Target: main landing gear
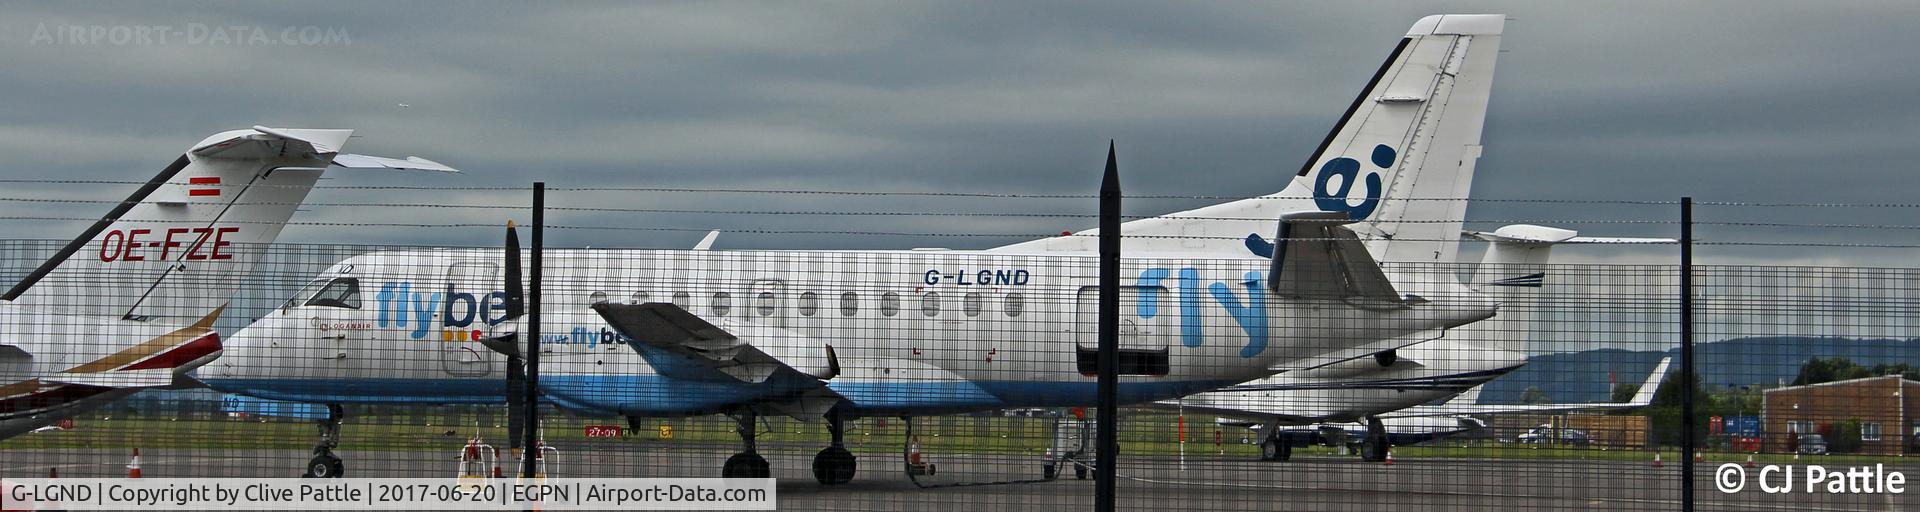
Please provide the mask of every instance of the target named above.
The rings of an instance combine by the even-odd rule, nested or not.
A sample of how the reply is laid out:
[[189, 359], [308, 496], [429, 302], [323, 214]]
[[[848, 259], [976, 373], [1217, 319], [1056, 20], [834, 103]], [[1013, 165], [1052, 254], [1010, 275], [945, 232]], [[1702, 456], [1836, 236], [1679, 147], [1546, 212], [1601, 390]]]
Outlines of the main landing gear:
[[1381, 462], [1386, 460], [1390, 445], [1386, 430], [1382, 421], [1376, 417], [1368, 417], [1366, 437], [1361, 452], [1362, 460], [1369, 462]]
[[1292, 444], [1281, 438], [1277, 427], [1267, 429], [1269, 433], [1260, 445], [1261, 450], [1260, 461], [1285, 461], [1291, 458]]
[[722, 474], [722, 478], [770, 478], [770, 465], [766, 458], [757, 453], [755, 439], [757, 433], [756, 414], [749, 410], [731, 415], [738, 424], [737, 430], [742, 440], [743, 451], [732, 456], [724, 463]]
[[308, 478], [341, 478], [344, 474], [344, 462], [331, 451], [339, 445], [341, 425], [344, 419], [344, 408], [338, 404], [327, 404], [328, 412], [327, 418], [321, 421], [318, 427], [320, 440], [313, 449], [314, 457], [307, 462], [305, 472], [302, 476]]
[[857, 470], [857, 461], [852, 453], [844, 447], [844, 420], [838, 412], [829, 412], [826, 416], [831, 442], [829, 446], [818, 453], [814, 459], [812, 469], [817, 481], [825, 485], [836, 485], [850, 482]]

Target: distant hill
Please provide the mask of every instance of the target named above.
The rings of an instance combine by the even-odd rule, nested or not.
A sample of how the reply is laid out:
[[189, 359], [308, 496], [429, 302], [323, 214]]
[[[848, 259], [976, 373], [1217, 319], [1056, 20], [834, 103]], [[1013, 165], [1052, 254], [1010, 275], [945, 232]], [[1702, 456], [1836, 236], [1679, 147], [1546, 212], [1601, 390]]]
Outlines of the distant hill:
[[[1810, 357], [1843, 357], [1864, 366], [1899, 363], [1920, 364], [1920, 339], [1860, 339], [1829, 337], [1747, 337], [1698, 344], [1695, 349], [1697, 370], [1706, 386], [1776, 385], [1794, 380], [1801, 365]], [[1642, 382], [1661, 357], [1676, 356], [1672, 374], [1678, 374], [1678, 347], [1667, 350], [1634, 351], [1618, 349], [1604, 349], [1533, 356], [1525, 367], [1489, 383], [1482, 392], [1481, 403], [1519, 403], [1522, 392], [1529, 387], [1539, 386], [1553, 402], [1599, 402], [1611, 399], [1610, 371], [1616, 376], [1617, 382], [1635, 384]]]

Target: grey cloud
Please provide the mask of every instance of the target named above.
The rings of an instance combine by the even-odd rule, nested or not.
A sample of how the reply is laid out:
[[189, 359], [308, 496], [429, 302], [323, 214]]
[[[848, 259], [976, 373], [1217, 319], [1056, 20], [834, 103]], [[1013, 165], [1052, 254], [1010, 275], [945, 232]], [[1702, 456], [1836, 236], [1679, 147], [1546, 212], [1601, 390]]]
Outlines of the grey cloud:
[[[1411, 21], [1445, 11], [1511, 12], [1476, 183], [1471, 227], [1490, 229], [1507, 220], [1558, 221], [1597, 235], [1672, 236], [1671, 206], [1505, 202], [1500, 199], [1672, 200], [1685, 193], [1720, 201], [1905, 202], [1916, 184], [1904, 153], [1920, 111], [1904, 99], [1920, 72], [1902, 64], [1918, 38], [1907, 26], [1920, 9], [1908, 3], [1398, 3], [839, 3], [353, 3], [324, 5], [128, 3], [15, 6], [0, 26], [1, 91], [0, 154], [8, 158], [3, 178], [143, 179], [201, 136], [253, 124], [356, 128], [352, 152], [430, 157], [469, 170], [463, 177], [337, 172], [328, 184], [455, 188], [519, 186], [541, 179], [561, 188], [588, 186], [1091, 193], [1107, 139], [1117, 139], [1130, 194], [1249, 195], [1279, 190]], [[688, 231], [561, 230], [553, 238], [561, 244], [683, 246], [707, 228], [733, 229], [722, 248], [983, 247], [1017, 240], [943, 234], [1053, 232], [1091, 225], [1084, 217], [781, 216], [559, 212], [555, 221], [571, 225], [655, 227]], [[810, 196], [565, 192], [555, 197], [587, 206], [706, 210], [1010, 212], [1073, 215], [1092, 213], [1091, 200], [944, 200]], [[321, 47], [28, 45], [38, 25], [184, 24], [343, 27], [352, 43]], [[492, 230], [295, 228], [286, 241], [453, 244], [492, 244]], [[345, 223], [391, 221], [492, 224], [518, 211], [315, 207], [296, 220]], [[1701, 228], [1721, 240], [1920, 243], [1909, 230], [1787, 229], [1722, 224]], [[1703, 208], [1716, 221], [1910, 224], [1913, 210], [1761, 209]], [[1730, 261], [1891, 263], [1898, 251], [1716, 246], [1704, 253]], [[314, 202], [525, 202], [524, 191], [316, 190]], [[1658, 248], [1595, 248], [1565, 251], [1575, 261], [1666, 261], [1672, 252]], [[0, 204], [0, 215], [53, 212], [86, 218], [100, 207]], [[1205, 199], [1137, 199], [1127, 209], [1146, 215], [1207, 204]], [[920, 237], [753, 234], [809, 228], [922, 233]], [[10, 224], [4, 237], [58, 237], [76, 227]], [[125, 192], [32, 187], [62, 197]]]

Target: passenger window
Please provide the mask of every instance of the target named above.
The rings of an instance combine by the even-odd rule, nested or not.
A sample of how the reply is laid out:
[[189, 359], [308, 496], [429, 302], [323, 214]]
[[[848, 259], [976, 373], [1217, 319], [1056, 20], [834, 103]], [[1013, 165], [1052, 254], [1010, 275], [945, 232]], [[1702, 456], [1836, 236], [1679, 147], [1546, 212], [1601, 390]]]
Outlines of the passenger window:
[[680, 291], [671, 295], [671, 303], [679, 307], [684, 310], [688, 310], [690, 307], [690, 295], [688, 292]]
[[805, 292], [800, 295], [798, 309], [799, 314], [803, 316], [813, 316], [816, 312], [818, 308], [818, 295], [813, 292]]
[[853, 292], [846, 292], [841, 295], [840, 304], [840, 311], [843, 316], [850, 317], [857, 314], [859, 306], [859, 302], [858, 295]]
[[640, 304], [647, 303], [650, 299], [648, 294], [643, 291], [636, 291], [630, 295], [630, 304]]
[[605, 292], [599, 291], [594, 291], [589, 296], [589, 304], [599, 304], [608, 302], [608, 296]]
[[1017, 317], [1021, 316], [1024, 310], [1024, 298], [1022, 294], [1018, 293], [1009, 293], [1005, 296], [1004, 303], [1005, 314], [1009, 317]]
[[898, 294], [893, 292], [888, 292], [883, 295], [881, 300], [880, 311], [883, 316], [890, 317], [895, 316], [898, 312], [900, 308], [900, 299]]
[[360, 309], [359, 288], [357, 278], [336, 278], [326, 284], [326, 286], [316, 293], [306, 302], [304, 306], [330, 307], [352, 309]]
[[717, 292], [712, 295], [712, 310], [715, 315], [720, 316], [725, 316], [731, 311], [731, 294], [727, 292]]
[[768, 291], [764, 291], [757, 294], [756, 299], [756, 309], [759, 315], [763, 317], [772, 315], [775, 311], [775, 294]]
[[964, 296], [963, 303], [963, 313], [968, 317], [977, 317], [983, 312], [983, 299], [981, 294], [977, 292], [969, 292]]
[[924, 317], [936, 317], [940, 312], [941, 307], [940, 302], [940, 295], [936, 292], [928, 292], [923, 295], [921, 309]]

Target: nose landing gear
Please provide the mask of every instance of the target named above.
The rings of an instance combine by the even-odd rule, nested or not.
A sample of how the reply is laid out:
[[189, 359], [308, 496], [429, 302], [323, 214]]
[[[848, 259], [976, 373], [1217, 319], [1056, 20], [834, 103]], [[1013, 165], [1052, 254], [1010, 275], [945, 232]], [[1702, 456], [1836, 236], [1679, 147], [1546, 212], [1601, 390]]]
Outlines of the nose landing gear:
[[313, 450], [314, 456], [306, 463], [306, 470], [302, 477], [309, 478], [340, 478], [344, 476], [344, 461], [332, 453], [333, 449], [338, 447], [340, 440], [340, 428], [344, 418], [344, 408], [338, 404], [327, 404], [328, 417], [318, 425], [320, 440]]

